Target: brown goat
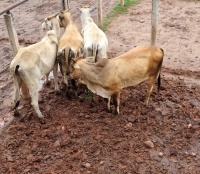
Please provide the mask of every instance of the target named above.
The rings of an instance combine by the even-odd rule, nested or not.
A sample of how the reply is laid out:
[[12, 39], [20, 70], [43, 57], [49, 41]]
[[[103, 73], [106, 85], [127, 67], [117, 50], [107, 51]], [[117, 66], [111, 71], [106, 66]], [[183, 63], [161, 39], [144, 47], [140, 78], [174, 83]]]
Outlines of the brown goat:
[[148, 107], [149, 99], [153, 89], [156, 80], [158, 77], [158, 90], [160, 86], [160, 73], [163, 60], [164, 53], [162, 49], [158, 47], [152, 46], [139, 46], [115, 58], [109, 59], [101, 59], [96, 63], [92, 63], [87, 61], [87, 59], [79, 58], [73, 62], [72, 67], [72, 77], [78, 80], [83, 84], [87, 85], [88, 89], [94, 93], [108, 99], [108, 110], [110, 110], [110, 100], [112, 96], [113, 98], [115, 107], [115, 111], [118, 115], [119, 113], [120, 93], [123, 88], [130, 86], [134, 86], [146, 80], [149, 80], [147, 93], [147, 97], [145, 102]]

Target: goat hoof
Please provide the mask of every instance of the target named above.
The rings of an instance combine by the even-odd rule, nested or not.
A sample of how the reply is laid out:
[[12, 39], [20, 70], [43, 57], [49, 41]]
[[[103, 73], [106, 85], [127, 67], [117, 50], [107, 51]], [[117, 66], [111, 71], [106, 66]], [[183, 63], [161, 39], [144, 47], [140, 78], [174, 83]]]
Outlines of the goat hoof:
[[47, 82], [46, 80], [44, 84], [47, 86], [50, 86], [50, 81], [48, 80]]
[[105, 110], [109, 113], [113, 112], [111, 110], [111, 109], [106, 108], [108, 109]]
[[72, 97], [70, 93], [68, 92], [66, 92], [66, 96], [70, 101], [72, 98]]
[[60, 95], [61, 93], [61, 91], [60, 90], [56, 90], [55, 93], [56, 95]]
[[118, 116], [119, 114], [116, 110], [114, 113], [115, 116]]
[[14, 113], [14, 117], [19, 117], [20, 115], [19, 111], [17, 110], [15, 110]]
[[41, 124], [45, 124], [46, 123], [44, 119], [45, 118], [40, 118], [39, 120]]

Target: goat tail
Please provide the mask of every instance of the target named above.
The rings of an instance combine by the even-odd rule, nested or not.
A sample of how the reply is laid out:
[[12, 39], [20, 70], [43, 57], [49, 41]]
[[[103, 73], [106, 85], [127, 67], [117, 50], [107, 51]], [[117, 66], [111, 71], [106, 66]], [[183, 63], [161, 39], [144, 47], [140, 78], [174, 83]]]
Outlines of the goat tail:
[[15, 70], [15, 74], [18, 75], [19, 71], [19, 69], [20, 65], [16, 65]]
[[160, 49], [162, 53], [162, 59], [160, 63], [160, 68], [158, 74], [158, 89], [157, 87], [159, 93], [160, 90], [161, 84], [161, 74], [160, 76], [161, 72], [161, 69], [163, 61], [164, 53], [164, 51], [161, 47]]
[[157, 89], [159, 93], [160, 90], [161, 82], [161, 78], [160, 73], [159, 71], [158, 80], [158, 86]]
[[162, 52], [164, 57], [164, 51], [161, 47], [160, 49]]

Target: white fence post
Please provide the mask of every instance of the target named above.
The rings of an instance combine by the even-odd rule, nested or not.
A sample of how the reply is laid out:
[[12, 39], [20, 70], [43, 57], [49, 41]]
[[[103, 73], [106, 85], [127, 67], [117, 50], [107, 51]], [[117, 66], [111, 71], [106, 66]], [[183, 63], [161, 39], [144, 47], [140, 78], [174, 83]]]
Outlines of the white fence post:
[[152, 9], [151, 24], [151, 44], [152, 46], [156, 45], [157, 31], [158, 16], [159, 12], [159, 0], [152, 0]]
[[14, 27], [11, 13], [8, 11], [4, 16], [4, 18], [7, 29], [9, 37], [9, 39], [11, 46], [13, 54], [13, 58], [16, 55], [19, 49], [19, 44], [16, 31]]
[[101, 28], [103, 26], [102, 17], [102, 0], [98, 0], [98, 24]]

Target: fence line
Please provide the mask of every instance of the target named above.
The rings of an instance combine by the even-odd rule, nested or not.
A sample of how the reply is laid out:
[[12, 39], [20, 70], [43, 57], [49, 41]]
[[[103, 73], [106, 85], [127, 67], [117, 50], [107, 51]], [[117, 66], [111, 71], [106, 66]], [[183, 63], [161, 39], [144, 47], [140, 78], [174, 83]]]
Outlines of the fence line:
[[7, 54], [0, 58], [0, 60], [4, 60], [3, 59], [10, 56], [12, 54], [10, 53]]
[[2, 47], [0, 51], [1, 51], [6, 48], [7, 48], [9, 47], [5, 46], [3, 47]]

